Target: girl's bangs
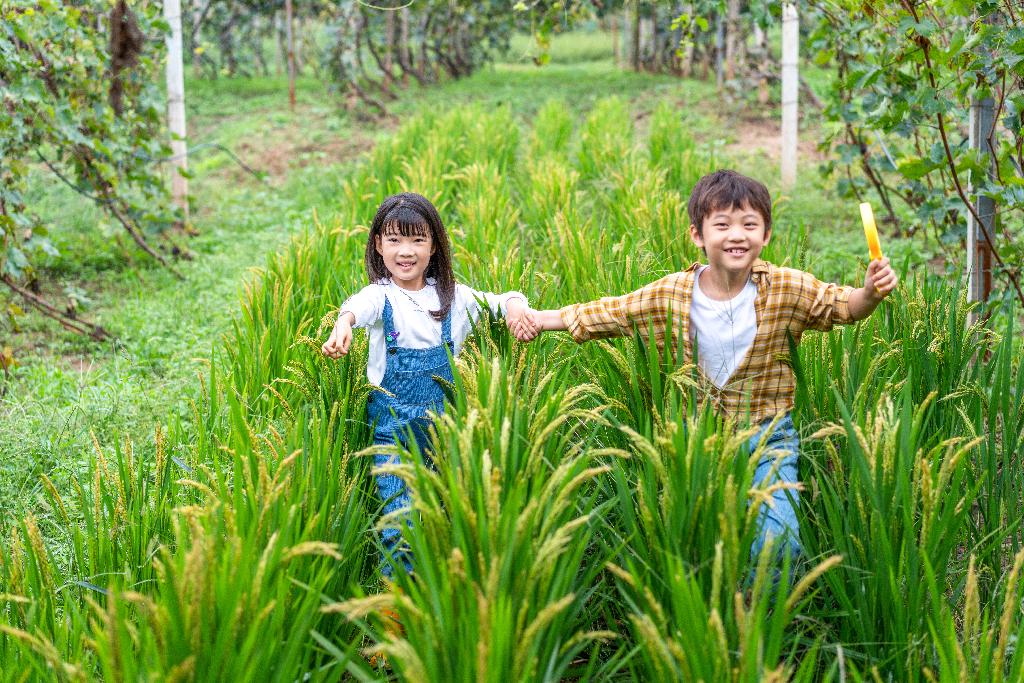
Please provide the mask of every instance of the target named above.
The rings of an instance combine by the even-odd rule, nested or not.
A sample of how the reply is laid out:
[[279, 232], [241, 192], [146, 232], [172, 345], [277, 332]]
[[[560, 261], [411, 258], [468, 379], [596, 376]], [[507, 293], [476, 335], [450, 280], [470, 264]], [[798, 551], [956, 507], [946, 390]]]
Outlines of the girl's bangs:
[[381, 234], [399, 234], [403, 236], [431, 235], [431, 227], [425, 218], [408, 206], [400, 205], [388, 213], [382, 222]]

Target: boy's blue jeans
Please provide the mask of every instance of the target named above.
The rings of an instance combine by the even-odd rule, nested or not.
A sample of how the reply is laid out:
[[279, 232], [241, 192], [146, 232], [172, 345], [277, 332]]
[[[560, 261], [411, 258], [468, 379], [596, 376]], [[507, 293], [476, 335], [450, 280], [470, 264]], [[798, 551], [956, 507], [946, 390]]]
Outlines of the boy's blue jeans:
[[[799, 502], [798, 492], [794, 490], [778, 490], [771, 495], [772, 505], [762, 504], [757, 519], [758, 533], [751, 547], [751, 558], [755, 563], [768, 539], [775, 539], [777, 553], [780, 558], [787, 553], [794, 562], [801, 554], [802, 550], [799, 535], [799, 525], [796, 513]], [[778, 421], [768, 437], [764, 451], [755, 471], [754, 484], [760, 488], [765, 488], [780, 482], [796, 484], [798, 480], [799, 437], [789, 412]], [[766, 419], [758, 425], [758, 432], [747, 442], [751, 453], [771, 427], [772, 419]]]

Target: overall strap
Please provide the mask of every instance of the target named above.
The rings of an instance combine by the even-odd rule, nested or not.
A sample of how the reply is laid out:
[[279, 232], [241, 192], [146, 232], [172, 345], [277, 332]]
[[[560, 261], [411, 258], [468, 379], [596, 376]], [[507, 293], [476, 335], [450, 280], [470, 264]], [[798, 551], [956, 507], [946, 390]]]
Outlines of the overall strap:
[[385, 302], [382, 316], [384, 328], [386, 346], [391, 353], [395, 353], [391, 349], [397, 349], [397, 342], [398, 334], [394, 327], [393, 312], [393, 308], [385, 292]]
[[[451, 316], [452, 318], [451, 306], [449, 310], [442, 322], [442, 343], [446, 345], [451, 345], [452, 340], [451, 335]], [[452, 303], [454, 306], [454, 301]]]

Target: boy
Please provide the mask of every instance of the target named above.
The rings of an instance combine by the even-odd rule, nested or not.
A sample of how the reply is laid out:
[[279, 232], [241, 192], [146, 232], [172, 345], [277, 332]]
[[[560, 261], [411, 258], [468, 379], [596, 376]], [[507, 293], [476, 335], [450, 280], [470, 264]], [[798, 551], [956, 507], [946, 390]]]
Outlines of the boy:
[[801, 552], [795, 509], [799, 439], [789, 414], [794, 404], [795, 376], [785, 360], [789, 354], [788, 331], [798, 343], [804, 329], [830, 330], [834, 324], [846, 324], [866, 318], [898, 284], [887, 258], [870, 262], [862, 289], [822, 283], [807, 273], [766, 263], [758, 258], [771, 236], [771, 198], [763, 183], [726, 169], [702, 177], [693, 189], [688, 206], [691, 239], [707, 255], [708, 265], [696, 263], [683, 272], [674, 273], [629, 294], [568, 306], [560, 310], [534, 311], [511, 329], [520, 340], [527, 341], [543, 330], [568, 330], [577, 342], [634, 334], [634, 329], [645, 336], [650, 328], [660, 348], [669, 337], [670, 348], [678, 348], [676, 336], [683, 341], [684, 363], [692, 361], [696, 349], [699, 372], [712, 384], [712, 399], [721, 413], [760, 427], [749, 443], [752, 451], [769, 430], [766, 449], [775, 452], [758, 462], [754, 482], [765, 487], [781, 482], [794, 485], [774, 491], [772, 505], [763, 506], [758, 518], [759, 534], [751, 553], [756, 556], [770, 537], [782, 540], [781, 551], [796, 556]]

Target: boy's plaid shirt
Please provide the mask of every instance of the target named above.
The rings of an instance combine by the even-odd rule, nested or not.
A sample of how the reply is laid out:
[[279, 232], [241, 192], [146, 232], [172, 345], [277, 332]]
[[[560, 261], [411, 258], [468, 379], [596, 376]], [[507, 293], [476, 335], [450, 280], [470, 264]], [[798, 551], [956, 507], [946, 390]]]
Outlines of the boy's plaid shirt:
[[[829, 331], [834, 324], [852, 323], [848, 302], [854, 288], [821, 282], [808, 273], [758, 260], [753, 264], [752, 277], [758, 291], [755, 303], [757, 331], [751, 347], [724, 388], [719, 389], [697, 370], [719, 410], [728, 416], [756, 423], [793, 408], [795, 394], [795, 377], [791, 366], [787, 329], [797, 344], [806, 329]], [[696, 262], [684, 271], [671, 274], [638, 290], [619, 297], [605, 297], [595, 301], [567, 306], [560, 311], [561, 318], [576, 342], [632, 335], [635, 329], [644, 338], [652, 329], [658, 349], [664, 348], [666, 334], [670, 335], [670, 348], [677, 349], [682, 338], [685, 364], [693, 363], [689, 315], [696, 270], [702, 265]]]

